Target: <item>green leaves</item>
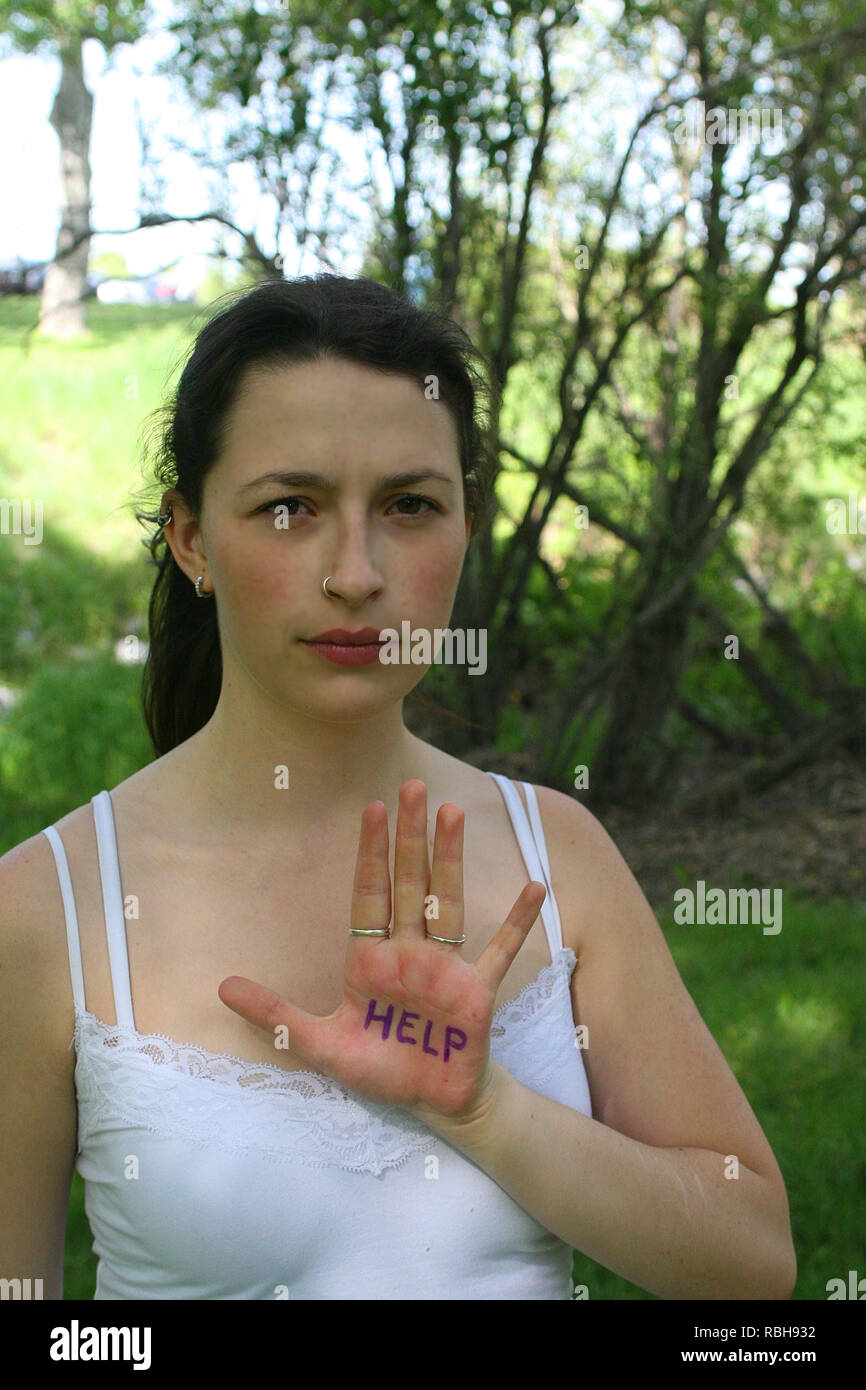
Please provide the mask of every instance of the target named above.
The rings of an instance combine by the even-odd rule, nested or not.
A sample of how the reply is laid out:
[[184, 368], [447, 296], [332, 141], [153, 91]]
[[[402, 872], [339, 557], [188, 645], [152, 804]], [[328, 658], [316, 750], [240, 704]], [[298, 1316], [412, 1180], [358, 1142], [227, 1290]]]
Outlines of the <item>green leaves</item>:
[[143, 35], [152, 17], [149, 0], [106, 0], [98, 5], [84, 0], [28, 0], [26, 6], [13, 3], [9, 0], [0, 0], [0, 27], [10, 38], [14, 46], [24, 52], [31, 52], [48, 47], [57, 49], [71, 42], [96, 39], [109, 51], [120, 44], [133, 43]]

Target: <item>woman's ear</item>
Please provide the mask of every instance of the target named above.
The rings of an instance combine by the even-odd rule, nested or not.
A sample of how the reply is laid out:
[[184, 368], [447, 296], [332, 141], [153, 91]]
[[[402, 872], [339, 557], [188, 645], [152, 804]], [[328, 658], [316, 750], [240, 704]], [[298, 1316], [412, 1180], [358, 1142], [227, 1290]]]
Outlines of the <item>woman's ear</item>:
[[163, 512], [167, 501], [171, 503], [172, 517], [164, 529], [165, 539], [179, 567], [192, 582], [199, 573], [207, 574], [206, 567], [207, 557], [203, 548], [200, 519], [193, 514], [179, 493], [169, 496], [164, 493]]

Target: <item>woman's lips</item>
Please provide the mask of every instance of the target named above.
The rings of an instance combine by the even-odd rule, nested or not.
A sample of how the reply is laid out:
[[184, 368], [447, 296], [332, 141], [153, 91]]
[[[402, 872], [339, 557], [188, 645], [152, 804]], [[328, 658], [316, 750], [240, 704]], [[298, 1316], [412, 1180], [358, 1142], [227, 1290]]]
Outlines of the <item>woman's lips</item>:
[[342, 644], [331, 641], [306, 641], [302, 643], [331, 663], [347, 666], [362, 666], [379, 662], [379, 654], [385, 643], [381, 641], [361, 644]]

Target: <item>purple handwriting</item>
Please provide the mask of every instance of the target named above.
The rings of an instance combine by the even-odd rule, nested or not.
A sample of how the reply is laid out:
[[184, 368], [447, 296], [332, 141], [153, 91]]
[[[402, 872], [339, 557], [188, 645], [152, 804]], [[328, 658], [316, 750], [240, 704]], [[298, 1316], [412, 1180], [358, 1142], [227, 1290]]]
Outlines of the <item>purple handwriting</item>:
[[[394, 1015], [394, 1006], [389, 1004], [384, 1013], [376, 1014], [376, 999], [370, 1001], [364, 1025], [366, 1030], [374, 1023], [381, 1023], [383, 1040], [388, 1040]], [[463, 1030], [449, 1025], [445, 1029], [445, 1036], [443, 1050], [443, 1062], [447, 1062], [452, 1051], [464, 1050], [468, 1038]], [[414, 1025], [409, 1021], [419, 1019], [422, 1015], [403, 1009], [395, 1031], [396, 1041], [416, 1045], [419, 1039], [405, 1035]], [[430, 1045], [431, 1033], [434, 1025], [432, 1020], [427, 1020], [423, 1036], [422, 1051], [430, 1055], [439, 1056], [439, 1051]]]

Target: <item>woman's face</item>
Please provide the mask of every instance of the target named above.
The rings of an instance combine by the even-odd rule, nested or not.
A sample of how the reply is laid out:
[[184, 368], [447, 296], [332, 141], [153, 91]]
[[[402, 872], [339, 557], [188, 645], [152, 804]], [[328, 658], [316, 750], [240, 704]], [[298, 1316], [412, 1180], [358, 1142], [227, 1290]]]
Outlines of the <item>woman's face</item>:
[[[303, 642], [329, 629], [396, 628], [408, 619], [411, 630], [447, 628], [469, 538], [455, 422], [444, 401], [428, 399], [416, 381], [343, 361], [328, 359], [302, 365], [255, 367], [247, 374], [230, 415], [224, 446], [205, 483], [199, 541], [207, 563], [205, 589], [215, 591], [224, 661], [232, 660], [276, 702], [320, 718], [347, 719], [374, 715], [406, 695], [430, 667], [408, 663], [347, 666], [332, 664]], [[280, 478], [279, 474], [321, 475], [318, 479]], [[395, 483], [392, 475], [424, 475]]]

